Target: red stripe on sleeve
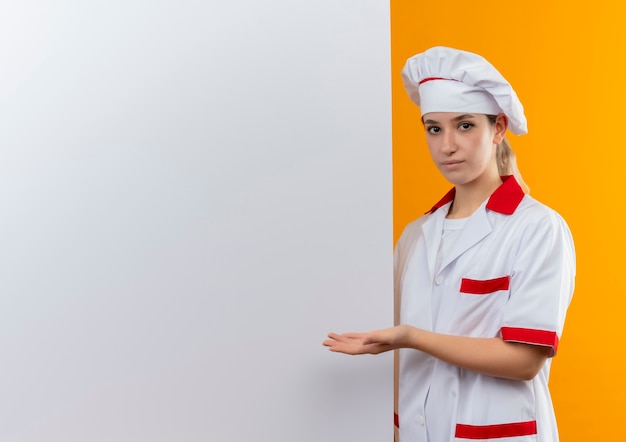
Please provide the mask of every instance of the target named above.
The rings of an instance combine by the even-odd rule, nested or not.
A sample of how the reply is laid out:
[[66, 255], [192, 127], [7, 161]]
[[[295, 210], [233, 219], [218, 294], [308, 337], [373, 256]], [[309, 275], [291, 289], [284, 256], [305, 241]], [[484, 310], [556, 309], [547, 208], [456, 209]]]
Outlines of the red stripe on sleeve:
[[552, 347], [555, 354], [558, 348], [559, 338], [557, 333], [552, 331], [523, 328], [505, 327], [501, 327], [502, 340], [508, 341], [525, 343]]
[[525, 422], [520, 422], [503, 424], [480, 426], [457, 424], [455, 438], [474, 439], [491, 439], [507, 437], [513, 437], [533, 435], [537, 434], [537, 430], [536, 421], [529, 421]]
[[509, 289], [510, 276], [506, 276], [485, 280], [477, 280], [465, 278], [462, 279], [460, 291], [463, 293], [476, 294], [488, 294], [496, 291]]

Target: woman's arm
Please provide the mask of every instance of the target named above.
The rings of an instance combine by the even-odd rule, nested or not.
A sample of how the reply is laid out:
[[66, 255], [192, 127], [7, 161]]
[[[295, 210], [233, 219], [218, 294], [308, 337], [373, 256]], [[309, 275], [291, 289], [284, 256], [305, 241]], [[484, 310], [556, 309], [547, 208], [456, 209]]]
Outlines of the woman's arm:
[[482, 338], [447, 335], [428, 331], [405, 325], [400, 325], [392, 328], [363, 333], [328, 334], [329, 339], [322, 343], [332, 351], [353, 355], [362, 354], [376, 354], [400, 348], [410, 348], [424, 352], [444, 361], [469, 370], [492, 376], [518, 380], [531, 380], [540, 371], [551, 352], [551, 348], [520, 343], [505, 342], [500, 338]]

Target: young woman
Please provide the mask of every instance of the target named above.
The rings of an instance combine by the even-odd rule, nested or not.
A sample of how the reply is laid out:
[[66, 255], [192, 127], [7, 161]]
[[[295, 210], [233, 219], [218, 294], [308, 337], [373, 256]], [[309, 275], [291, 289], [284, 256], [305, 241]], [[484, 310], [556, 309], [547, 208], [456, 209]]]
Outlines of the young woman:
[[396, 436], [399, 442], [442, 442], [471, 440], [519, 442], [558, 442], [558, 434], [548, 387], [550, 361], [556, 352], [574, 287], [575, 257], [571, 234], [564, 220], [554, 211], [525, 194], [512, 150], [505, 139], [506, 128], [519, 135], [527, 132], [523, 108], [511, 86], [490, 63], [476, 54], [437, 46], [409, 59], [402, 73], [409, 97], [420, 107], [429, 151], [438, 169], [454, 186], [429, 212], [407, 226], [397, 244], [395, 254], [396, 327], [364, 333], [330, 334], [324, 344], [332, 351], [349, 354], [374, 354], [399, 349], [396, 361]]

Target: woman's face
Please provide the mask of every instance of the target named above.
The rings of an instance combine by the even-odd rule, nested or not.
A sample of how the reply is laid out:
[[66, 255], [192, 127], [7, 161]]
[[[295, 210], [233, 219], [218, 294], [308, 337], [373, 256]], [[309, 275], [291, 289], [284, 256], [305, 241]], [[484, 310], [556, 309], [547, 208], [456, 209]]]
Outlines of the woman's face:
[[492, 179], [498, 176], [497, 165], [495, 156], [496, 145], [502, 142], [506, 129], [507, 121], [504, 115], [499, 115], [495, 125], [490, 122], [486, 115], [480, 114], [441, 112], [435, 112], [424, 114], [423, 119], [426, 134], [426, 138], [430, 153], [437, 167], [447, 180], [456, 185], [463, 185]]

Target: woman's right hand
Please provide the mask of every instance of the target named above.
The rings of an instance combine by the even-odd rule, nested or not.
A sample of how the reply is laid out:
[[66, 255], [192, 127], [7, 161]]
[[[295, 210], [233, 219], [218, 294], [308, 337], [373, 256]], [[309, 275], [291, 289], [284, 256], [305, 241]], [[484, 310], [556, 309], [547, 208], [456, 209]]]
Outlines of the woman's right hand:
[[329, 332], [328, 339], [323, 342], [323, 345], [329, 347], [330, 351], [353, 355], [366, 354], [377, 354], [396, 349], [406, 347], [410, 347], [414, 334], [419, 331], [414, 327], [406, 325], [401, 325], [390, 328], [363, 333], [346, 333], [340, 334]]

